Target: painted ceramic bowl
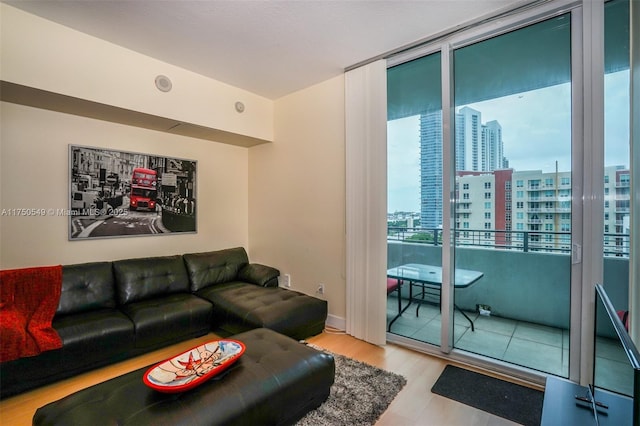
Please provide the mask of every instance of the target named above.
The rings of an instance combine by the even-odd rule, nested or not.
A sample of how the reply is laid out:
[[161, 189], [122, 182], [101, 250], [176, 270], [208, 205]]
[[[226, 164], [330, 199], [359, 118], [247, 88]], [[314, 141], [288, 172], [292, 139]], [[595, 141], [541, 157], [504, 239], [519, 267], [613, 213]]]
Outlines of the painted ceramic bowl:
[[143, 380], [146, 385], [160, 392], [173, 393], [186, 391], [199, 385], [230, 367], [245, 351], [245, 345], [241, 342], [234, 340], [217, 340], [200, 345], [162, 362], [150, 368], [143, 376]]

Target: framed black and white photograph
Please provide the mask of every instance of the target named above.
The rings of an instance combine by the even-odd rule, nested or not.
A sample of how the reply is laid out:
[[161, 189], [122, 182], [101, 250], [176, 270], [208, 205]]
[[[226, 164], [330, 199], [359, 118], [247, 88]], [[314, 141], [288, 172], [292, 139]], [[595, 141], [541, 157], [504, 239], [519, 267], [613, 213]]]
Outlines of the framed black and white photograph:
[[169, 235], [175, 233], [196, 233], [196, 208], [197, 204], [196, 189], [197, 162], [192, 160], [74, 145], [69, 145], [70, 180], [69, 223], [69, 240], [75, 240], [152, 235]]

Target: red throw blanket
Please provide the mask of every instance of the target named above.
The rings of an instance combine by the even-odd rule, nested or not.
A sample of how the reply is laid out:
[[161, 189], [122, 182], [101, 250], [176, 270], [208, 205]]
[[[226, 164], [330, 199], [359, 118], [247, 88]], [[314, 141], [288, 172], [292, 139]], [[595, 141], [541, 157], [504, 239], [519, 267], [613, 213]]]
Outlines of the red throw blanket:
[[6, 270], [0, 271], [0, 362], [12, 360], [22, 357], [37, 355], [44, 351], [61, 348], [62, 342], [56, 331], [52, 327], [51, 323], [57, 308], [61, 292], [62, 274], [62, 265], [54, 266]]

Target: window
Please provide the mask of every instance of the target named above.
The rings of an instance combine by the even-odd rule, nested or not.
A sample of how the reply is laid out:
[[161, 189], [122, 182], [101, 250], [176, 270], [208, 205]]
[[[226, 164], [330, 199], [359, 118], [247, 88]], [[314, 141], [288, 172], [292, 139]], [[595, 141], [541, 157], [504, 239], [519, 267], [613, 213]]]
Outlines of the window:
[[630, 182], [630, 175], [628, 174], [621, 174], [620, 177], [620, 182], [621, 186], [628, 186]]

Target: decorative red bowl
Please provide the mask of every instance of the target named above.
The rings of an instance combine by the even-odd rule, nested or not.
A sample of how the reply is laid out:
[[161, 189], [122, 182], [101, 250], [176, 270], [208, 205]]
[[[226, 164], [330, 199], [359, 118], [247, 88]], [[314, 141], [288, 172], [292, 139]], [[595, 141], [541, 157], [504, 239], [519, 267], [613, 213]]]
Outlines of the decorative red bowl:
[[199, 385], [230, 367], [244, 352], [246, 348], [242, 342], [234, 340], [217, 340], [200, 345], [162, 362], [150, 368], [143, 376], [143, 382], [151, 388], [164, 393], [174, 393], [186, 391]]

